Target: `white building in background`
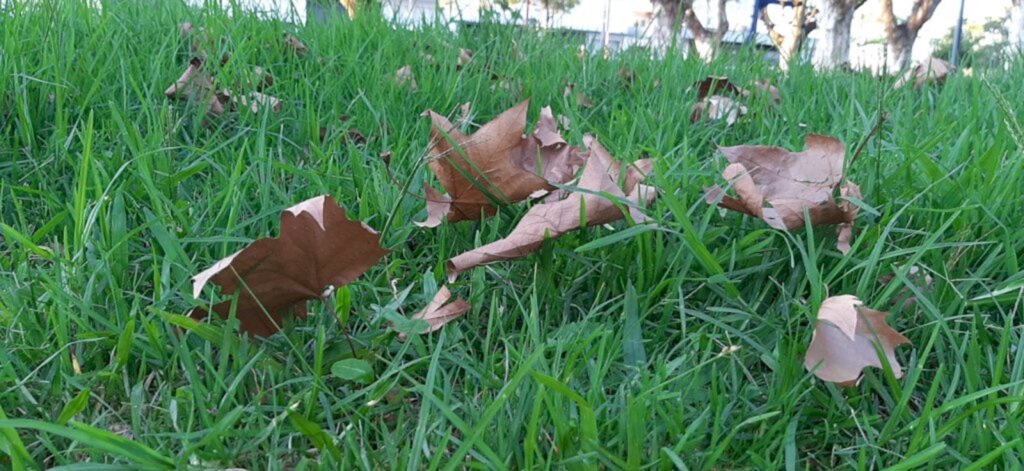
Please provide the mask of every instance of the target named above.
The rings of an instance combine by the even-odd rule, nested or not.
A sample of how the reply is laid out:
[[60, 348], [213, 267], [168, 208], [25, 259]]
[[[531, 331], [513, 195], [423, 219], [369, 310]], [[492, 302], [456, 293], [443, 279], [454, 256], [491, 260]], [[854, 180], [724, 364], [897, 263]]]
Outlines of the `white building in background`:
[[[580, 0], [578, 6], [567, 12], [554, 12], [549, 16], [539, 0], [519, 0], [513, 12], [502, 13], [511, 20], [513, 13], [522, 21], [538, 26], [564, 29], [573, 34], [587, 37], [588, 48], [600, 48], [606, 44], [613, 50], [637, 44], [649, 44], [653, 36], [654, 16], [659, 13], [649, 0]], [[474, 23], [480, 20], [482, 10], [495, 4], [497, 0], [381, 0], [385, 14], [411, 27], [438, 20], [450, 26], [460, 22]], [[869, 0], [858, 11], [854, 19], [850, 61], [853, 66], [877, 69], [884, 63], [885, 31], [880, 19], [881, 0]], [[945, 36], [955, 23], [959, 5], [958, 0], [945, 0], [940, 4], [933, 17], [922, 29], [914, 46], [913, 59], [920, 61], [930, 56], [934, 41]], [[254, 11], [301, 23], [307, 20], [308, 0], [185, 0], [189, 3], [219, 2], [226, 5], [233, 2]], [[735, 42], [745, 37], [752, 24], [753, 0], [733, 0], [726, 4], [731, 31], [726, 37], [727, 42]], [[989, 19], [1006, 17], [1011, 0], [968, 0], [969, 6], [965, 12], [965, 21], [969, 23], [983, 23]], [[717, 0], [695, 0], [694, 8], [697, 15], [708, 28], [717, 24]], [[895, 0], [896, 17], [908, 17], [913, 0]], [[785, 21], [786, 9], [771, 4], [769, 13], [779, 25]], [[804, 53], [809, 53], [821, 32], [811, 32]], [[760, 46], [770, 46], [766, 37], [760, 36], [757, 40]], [[765, 33], [763, 24], [757, 23], [758, 33]]]

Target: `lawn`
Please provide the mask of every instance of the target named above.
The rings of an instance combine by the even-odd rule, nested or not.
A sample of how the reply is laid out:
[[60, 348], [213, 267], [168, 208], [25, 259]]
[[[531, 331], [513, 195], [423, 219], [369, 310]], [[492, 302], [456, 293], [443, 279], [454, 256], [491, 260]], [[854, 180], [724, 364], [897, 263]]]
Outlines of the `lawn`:
[[[799, 64], [786, 75], [750, 53], [728, 54], [710, 65], [673, 55], [653, 61], [641, 50], [579, 55], [576, 39], [483, 23], [464, 32], [395, 29], [373, 15], [303, 26], [170, 2], [109, 0], [96, 10], [83, 1], [7, 3], [0, 15], [0, 469], [112, 464], [132, 468], [290, 468], [860, 469], [1021, 469], [1024, 452], [1024, 343], [1018, 311], [1024, 279], [1018, 258], [1024, 251], [1024, 131], [1014, 112], [1024, 94], [1024, 66], [950, 77], [944, 86], [892, 89], [894, 79], [847, 72], [820, 73]], [[495, 217], [423, 229], [422, 183], [437, 181], [424, 164], [431, 128], [424, 109], [452, 116], [463, 102], [471, 102], [470, 122], [483, 123], [527, 98], [532, 122], [546, 104], [570, 120], [564, 137], [575, 146], [592, 133], [621, 161], [657, 158], [651, 182], [661, 193], [646, 212], [657, 228], [627, 232], [630, 223], [619, 222], [566, 234], [526, 258], [473, 269], [448, 286], [474, 308], [438, 332], [401, 339], [391, 323], [421, 310], [446, 279], [447, 258], [505, 236], [528, 206], [504, 207]], [[232, 321], [188, 326], [180, 317], [214, 296], [193, 300], [190, 277], [255, 239], [277, 234], [281, 210], [324, 193], [332, 196], [355, 218], [378, 230], [389, 256], [331, 298], [344, 326], [320, 303], [310, 303], [311, 316], [266, 339], [246, 339]], [[832, 228], [779, 232], [759, 220], [706, 205], [702, 189], [722, 181], [718, 146], [773, 145], [799, 151], [811, 132], [838, 137], [857, 158], [847, 174], [863, 191], [851, 252], [840, 254]], [[803, 364], [818, 308], [826, 296], [855, 294], [913, 342], [896, 350], [904, 376], [868, 368], [858, 386], [842, 387], [817, 379]], [[283, 100], [280, 112], [239, 110], [209, 117], [195, 103], [168, 100], [163, 92], [185, 69], [191, 53], [177, 26], [184, 21], [203, 27], [227, 62], [209, 61], [219, 83], [235, 83], [259, 65], [275, 78], [265, 92]], [[781, 104], [756, 99], [737, 124], [690, 120], [693, 81], [721, 74], [740, 84], [767, 77], [780, 89]], [[331, 366], [354, 355], [372, 366], [369, 377], [347, 379]], [[394, 83], [395, 71], [409, 64], [418, 90]], [[288, 32], [310, 49], [300, 58], [282, 42]], [[471, 64], [456, 68], [459, 46], [475, 51]], [[930, 275], [930, 285], [909, 273], [912, 266]], [[379, 156], [390, 151], [392, 180]], [[882, 112], [889, 118], [872, 134]]]

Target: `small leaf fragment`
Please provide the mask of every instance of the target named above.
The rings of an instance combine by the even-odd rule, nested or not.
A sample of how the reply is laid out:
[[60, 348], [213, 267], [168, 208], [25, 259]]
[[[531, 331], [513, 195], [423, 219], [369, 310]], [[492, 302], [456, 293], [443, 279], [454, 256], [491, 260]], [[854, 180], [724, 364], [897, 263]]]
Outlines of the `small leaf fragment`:
[[426, 308], [412, 316], [412, 319], [427, 321], [428, 327], [422, 333], [429, 333], [440, 329], [449, 322], [454, 320], [460, 317], [470, 310], [471, 306], [468, 302], [461, 298], [458, 298], [450, 303], [447, 303], [451, 297], [451, 293], [446, 285], [440, 288]]

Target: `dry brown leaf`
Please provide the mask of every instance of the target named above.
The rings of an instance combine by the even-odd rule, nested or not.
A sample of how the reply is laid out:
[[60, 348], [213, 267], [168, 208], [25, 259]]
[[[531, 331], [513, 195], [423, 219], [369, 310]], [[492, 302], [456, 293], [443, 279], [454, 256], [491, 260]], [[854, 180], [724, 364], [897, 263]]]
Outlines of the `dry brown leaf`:
[[456, 122], [459, 127], [463, 127], [471, 123], [471, 117], [472, 111], [470, 102], [466, 102], [459, 105], [456, 109]]
[[593, 107], [593, 101], [581, 91], [575, 91], [575, 84], [571, 83], [568, 83], [563, 90], [563, 98], [569, 99], [570, 97], [574, 98], [577, 105], [584, 108], [589, 108]]
[[691, 113], [690, 122], [695, 123], [705, 118], [712, 121], [725, 120], [727, 126], [731, 126], [736, 122], [739, 117], [746, 115], [748, 111], [747, 107], [732, 99], [724, 96], [713, 95], [705, 98], [695, 104]]
[[[243, 331], [253, 335], [268, 337], [279, 330], [285, 313], [293, 309], [295, 317], [304, 318], [306, 301], [320, 298], [325, 288], [339, 286], [352, 282], [375, 264], [390, 251], [380, 248], [378, 233], [363, 223], [347, 219], [345, 212], [330, 196], [317, 196], [281, 212], [279, 237], [258, 240], [193, 277], [193, 297], [199, 298], [205, 285], [211, 283], [219, 286], [223, 295], [238, 294], [236, 315]], [[233, 302], [226, 301], [213, 306], [213, 312], [227, 319]], [[191, 313], [193, 318], [202, 319], [208, 316], [206, 309], [198, 308]]]
[[272, 86], [274, 82], [273, 76], [263, 68], [258, 66], [254, 66], [251, 71], [251, 75], [244, 80], [244, 89], [254, 89], [261, 92], [265, 87]]
[[470, 310], [471, 306], [468, 302], [461, 298], [458, 298], [450, 303], [447, 302], [451, 297], [451, 293], [447, 287], [443, 285], [425, 309], [413, 315], [412, 319], [424, 320], [428, 323], [428, 327], [421, 333], [428, 333], [436, 331], [442, 328], [447, 323], [460, 317]]
[[[444, 195], [431, 188], [426, 188], [428, 219], [418, 225], [432, 228], [445, 219], [449, 222], [480, 219], [481, 214], [492, 215], [496, 212], [496, 204], [508, 204], [525, 200], [536, 191], [554, 189], [543, 176], [561, 176], [573, 171], [567, 167], [577, 160], [562, 154], [565, 146], [553, 142], [548, 124], [541, 123], [537, 126], [548, 145], [537, 135], [524, 136], [529, 101], [524, 101], [487, 123], [471, 136], [463, 134], [446, 118], [429, 110], [423, 114], [432, 120], [429, 166], [448, 194]], [[543, 168], [536, 168], [538, 160]]]
[[[805, 152], [794, 153], [779, 147], [757, 146], [721, 147], [720, 151], [730, 164], [723, 172], [723, 178], [731, 182], [737, 198], [729, 197], [721, 187], [715, 186], [706, 190], [706, 201], [712, 204], [760, 218], [775, 229], [788, 230], [804, 227], [804, 212], [806, 208], [812, 226], [839, 225], [837, 248], [845, 254], [849, 251], [853, 224], [859, 209], [845, 199], [838, 203], [833, 195], [842, 181], [845, 150], [843, 143], [834, 138], [813, 134], [807, 136]], [[841, 196], [861, 199], [859, 187], [846, 180], [839, 192]]]
[[540, 113], [537, 125], [533, 132], [532, 137], [528, 137], [513, 155], [513, 161], [518, 162], [520, 167], [532, 174], [542, 176], [547, 182], [562, 183], [567, 182], [575, 176], [583, 164], [583, 158], [581, 154], [569, 146], [559, 132], [556, 119], [550, 107], [543, 107]]
[[[651, 202], [657, 194], [654, 189], [641, 183], [652, 167], [652, 160], [637, 161], [626, 169], [624, 175], [619, 163], [593, 138], [588, 136], [584, 139], [590, 154], [585, 162], [582, 174], [576, 186], [582, 190], [570, 192], [564, 200], [534, 205], [524, 216], [508, 236], [502, 239], [454, 257], [447, 262], [449, 280], [453, 281], [459, 274], [478, 266], [499, 261], [521, 258], [539, 249], [545, 240], [557, 238], [566, 233], [583, 227], [609, 223], [624, 218], [622, 212], [613, 201], [595, 193], [601, 192], [642, 205]], [[645, 222], [650, 220], [633, 206], [628, 208], [635, 222]], [[620, 177], [624, 181], [623, 186], [619, 186]]]
[[920, 88], [926, 84], [930, 83], [943, 84], [952, 68], [949, 63], [941, 59], [931, 57], [926, 61], [906, 71], [904, 75], [895, 83], [894, 88], [899, 88], [907, 85], [913, 83], [914, 88]]
[[781, 96], [778, 88], [771, 84], [768, 79], [762, 79], [764, 80], [755, 81], [752, 87], [752, 91], [748, 90], [744, 90], [743, 97], [749, 97], [753, 93], [767, 94], [771, 99], [772, 101], [777, 103], [781, 101]]
[[896, 378], [902, 377], [903, 371], [895, 356], [895, 347], [912, 342], [886, 324], [886, 312], [875, 311], [867, 307], [857, 298], [851, 294], [826, 298], [817, 313], [817, 322], [805, 360], [805, 367], [813, 372], [818, 378], [844, 386], [854, 386], [864, 368], [869, 367], [883, 368], [876, 346], [882, 351]]
[[304, 57], [308, 53], [308, 49], [306, 45], [296, 37], [291, 34], [286, 33], [284, 38], [285, 44], [288, 49], [295, 54], [300, 57]]
[[733, 94], [731, 95], [743, 95], [745, 90], [733, 84], [727, 77], [719, 76], [708, 76], [703, 79], [693, 84], [690, 89], [696, 89], [698, 101], [713, 95]]
[[204, 60], [198, 57], [190, 59], [189, 65], [176, 82], [166, 89], [164, 95], [171, 99], [189, 100], [205, 106], [209, 114], [219, 116], [225, 111], [230, 98], [229, 94], [217, 91], [212, 78], [204, 69]]
[[459, 48], [459, 56], [456, 63], [456, 70], [460, 70], [464, 67], [469, 65], [473, 59], [473, 51], [469, 49]]
[[396, 71], [395, 76], [395, 83], [399, 86], [407, 86], [414, 92], [418, 90], [418, 87], [412, 69], [410, 65], [405, 65]]
[[[906, 278], [914, 285], [921, 289], [926, 290], [931, 288], [934, 280], [931, 274], [916, 265], [911, 265], [907, 271]], [[899, 294], [906, 297], [901, 308], [906, 309], [913, 305], [917, 300], [909, 286], [904, 286], [899, 290]], [[889, 273], [879, 278], [878, 282], [883, 285], [888, 285], [896, 278], [895, 273]], [[900, 265], [895, 267], [896, 271], [904, 270], [905, 265]]]
[[275, 112], [280, 111], [281, 107], [281, 101], [277, 98], [269, 95], [254, 91], [249, 93], [247, 98], [246, 96], [233, 97], [232, 102], [249, 109], [252, 113], [257, 114], [263, 109], [269, 109]]

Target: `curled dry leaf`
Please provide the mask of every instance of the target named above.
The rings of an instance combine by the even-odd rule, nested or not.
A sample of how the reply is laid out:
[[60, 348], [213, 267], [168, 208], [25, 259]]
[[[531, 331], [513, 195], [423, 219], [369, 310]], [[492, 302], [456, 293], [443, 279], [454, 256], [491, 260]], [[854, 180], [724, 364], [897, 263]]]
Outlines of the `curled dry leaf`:
[[739, 117], [746, 115], [748, 111], [747, 107], [732, 99], [724, 96], [713, 95], [703, 99], [695, 104], [691, 113], [690, 122], [695, 123], [705, 118], [713, 121], [724, 120], [728, 126], [733, 125]]
[[926, 84], [930, 83], [943, 84], [952, 68], [949, 63], [941, 59], [931, 57], [926, 61], [906, 71], [904, 75], [895, 83], [894, 88], [899, 88], [907, 85], [913, 83], [914, 88], [920, 88]]
[[884, 358], [897, 378], [902, 377], [902, 369], [895, 356], [895, 347], [912, 342], [886, 324], [886, 312], [876, 311], [864, 306], [859, 299], [851, 295], [828, 297], [822, 304], [817, 315], [817, 321], [805, 360], [805, 367], [813, 372], [820, 379], [846, 386], [855, 385], [863, 369], [867, 367], [883, 368], [876, 346], [884, 354]]
[[[808, 212], [810, 223], [813, 227], [839, 224], [837, 248], [844, 254], [849, 251], [852, 238], [852, 225], [860, 209], [845, 199], [837, 203], [834, 195], [837, 187], [842, 182], [845, 151], [843, 143], [832, 137], [812, 134], [807, 137], [805, 152], [794, 153], [779, 147], [757, 146], [723, 147], [719, 150], [730, 163], [723, 172], [723, 178], [731, 182], [736, 198], [728, 196], [722, 188], [717, 186], [706, 189], [706, 202], [759, 218], [775, 229], [789, 230], [804, 227], [804, 209]], [[840, 196], [861, 198], [859, 187], [847, 180], [840, 190]]]
[[285, 44], [288, 49], [293, 53], [300, 57], [304, 57], [308, 53], [308, 49], [306, 45], [296, 37], [291, 34], [286, 33], [284, 39]]
[[690, 88], [696, 90], [698, 99], [700, 100], [710, 96], [727, 94], [734, 95], [745, 96], [747, 91], [733, 84], [727, 77], [719, 76], [708, 76], [703, 79], [693, 84]]
[[[461, 273], [484, 264], [524, 257], [540, 248], [545, 240], [557, 238], [566, 233], [584, 227], [609, 223], [624, 218], [623, 213], [614, 201], [596, 193], [603, 193], [615, 198], [626, 199], [640, 207], [653, 200], [657, 194], [654, 189], [641, 183], [652, 168], [653, 161], [648, 159], [636, 162], [625, 169], [625, 176], [620, 165], [594, 138], [587, 136], [585, 142], [589, 149], [589, 156], [585, 162], [582, 174], [576, 185], [581, 191], [572, 191], [561, 201], [533, 205], [508, 236], [502, 239], [454, 257], [447, 262], [449, 279], [453, 280]], [[628, 206], [632, 219], [638, 223], [650, 220], [633, 206]], [[624, 182], [620, 188], [619, 179]]]
[[405, 65], [396, 71], [395, 76], [395, 82], [399, 87], [408, 86], [413, 92], [417, 91], [418, 87], [412, 69], [410, 65]]
[[168, 98], [173, 99], [189, 100], [200, 104], [206, 107], [207, 113], [218, 116], [224, 112], [230, 99], [230, 94], [217, 91], [212, 78], [204, 69], [205, 62], [202, 58], [196, 57], [190, 60], [189, 65], [176, 82], [166, 89], [164, 93]]
[[695, 83], [689, 89], [696, 89], [698, 102], [694, 104], [690, 120], [694, 123], [704, 118], [712, 120], [724, 119], [728, 126], [734, 124], [737, 119], [748, 112], [748, 107], [728, 95], [748, 99], [755, 94], [766, 94], [775, 102], [779, 101], [780, 97], [778, 89], [770, 84], [767, 80], [755, 81], [750, 89], [740, 87], [734, 84], [726, 77], [709, 76]]
[[435, 227], [445, 220], [449, 222], [480, 219], [481, 214], [493, 215], [498, 205], [523, 201], [539, 190], [553, 190], [546, 177], [562, 183], [574, 173], [573, 164], [579, 161], [577, 156], [572, 156], [554, 126], [554, 120], [546, 121], [550, 111], [542, 112], [542, 119], [533, 135], [524, 136], [529, 101], [524, 101], [487, 123], [471, 136], [464, 135], [446, 118], [430, 110], [423, 113], [432, 120], [429, 166], [448, 194], [444, 195], [427, 185], [426, 190], [428, 220], [417, 224], [423, 227]]
[[412, 319], [423, 320], [427, 322], [428, 326], [422, 333], [426, 333], [433, 332], [442, 328], [445, 324], [458, 318], [467, 313], [472, 306], [462, 298], [458, 298], [450, 303], [447, 302], [451, 297], [451, 293], [447, 287], [443, 285], [425, 309], [413, 315]]
[[[380, 246], [378, 233], [363, 223], [347, 219], [345, 212], [330, 196], [317, 196], [281, 212], [280, 235], [276, 238], [267, 238], [258, 240], [193, 277], [193, 296], [198, 299], [207, 282], [219, 286], [223, 295], [238, 294], [236, 314], [243, 332], [266, 337], [278, 331], [284, 315], [291, 311], [298, 317], [305, 318], [305, 304], [308, 300], [319, 299], [325, 288], [344, 285], [358, 278], [389, 252]], [[213, 311], [222, 318], [227, 318], [233, 302], [225, 301], [213, 306]], [[191, 313], [192, 318], [202, 319], [208, 316], [206, 309], [198, 308]]]

